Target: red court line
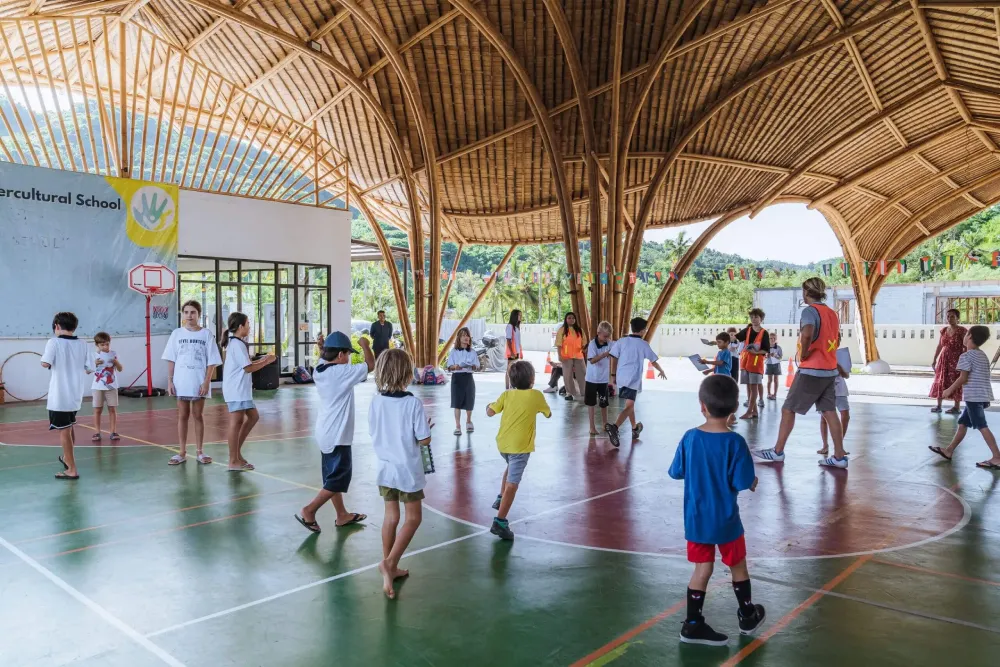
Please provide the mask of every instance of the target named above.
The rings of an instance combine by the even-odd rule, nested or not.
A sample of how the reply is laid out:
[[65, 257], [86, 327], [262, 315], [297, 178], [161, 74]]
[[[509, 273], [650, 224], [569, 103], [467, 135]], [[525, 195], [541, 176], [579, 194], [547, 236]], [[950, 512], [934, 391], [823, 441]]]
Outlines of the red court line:
[[91, 531], [136, 521], [141, 521], [153, 518], [195, 510], [231, 502], [237, 502], [253, 498], [284, 493], [293, 489], [282, 489], [271, 491], [229, 498], [209, 503], [186, 507], [167, 510], [146, 515], [132, 517], [125, 519], [95, 526], [87, 527], [21, 540], [13, 543], [17, 545], [29, 543]]
[[623, 644], [662, 621], [678, 612], [686, 606], [686, 600], [677, 603], [630, 630], [584, 657], [573, 663], [570, 667], [584, 667], [604, 656]]
[[974, 583], [978, 583], [1000, 587], [1000, 581], [996, 581], [966, 576], [918, 566], [879, 559], [875, 559], [874, 562], [880, 564], [943, 577], [956, 579]]

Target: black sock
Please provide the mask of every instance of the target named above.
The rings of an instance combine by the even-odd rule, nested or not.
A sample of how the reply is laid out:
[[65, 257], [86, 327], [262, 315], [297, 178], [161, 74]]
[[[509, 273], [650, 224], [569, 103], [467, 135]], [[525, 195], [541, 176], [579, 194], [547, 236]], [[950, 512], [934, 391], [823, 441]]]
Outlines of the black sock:
[[741, 611], [746, 614], [754, 612], [754, 606], [752, 602], [751, 589], [751, 581], [749, 579], [742, 581], [734, 581], [733, 586], [734, 592], [737, 598]]
[[697, 621], [702, 619], [702, 610], [706, 594], [706, 592], [687, 588], [687, 621], [692, 622]]

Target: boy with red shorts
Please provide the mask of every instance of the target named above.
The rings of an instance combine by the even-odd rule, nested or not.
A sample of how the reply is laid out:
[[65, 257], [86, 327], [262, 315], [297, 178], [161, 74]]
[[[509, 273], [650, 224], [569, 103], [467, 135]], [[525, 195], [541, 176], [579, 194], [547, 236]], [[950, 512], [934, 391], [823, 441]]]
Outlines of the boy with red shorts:
[[680, 640], [686, 643], [725, 646], [728, 641], [727, 635], [714, 631], [705, 621], [702, 611], [708, 583], [713, 572], [716, 546], [721, 554], [722, 562], [731, 569], [734, 591], [738, 601], [738, 621], [741, 634], [753, 634], [766, 619], [763, 605], [752, 603], [751, 584], [747, 567], [744, 533], [737, 503], [738, 492], [745, 490], [755, 491], [757, 482], [749, 449], [743, 437], [728, 428], [728, 417], [738, 409], [739, 390], [737, 385], [724, 375], [711, 375], [704, 380], [699, 391], [701, 410], [706, 420], [704, 424], [685, 433], [678, 447], [668, 473], [671, 478], [684, 480], [684, 519], [688, 558], [696, 566], [687, 591], [687, 618], [681, 627]]

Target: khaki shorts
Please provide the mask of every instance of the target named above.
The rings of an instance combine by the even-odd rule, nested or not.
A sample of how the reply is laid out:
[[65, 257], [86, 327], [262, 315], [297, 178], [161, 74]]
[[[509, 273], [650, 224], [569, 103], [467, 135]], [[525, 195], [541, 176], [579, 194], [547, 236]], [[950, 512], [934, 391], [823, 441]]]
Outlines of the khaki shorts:
[[119, 403], [119, 397], [117, 389], [111, 389], [109, 390], [93, 390], [93, 407], [98, 408], [106, 406], [110, 408], [116, 408]]
[[379, 486], [379, 492], [384, 501], [409, 503], [423, 500], [425, 497], [423, 489], [415, 492], [404, 492], [391, 487]]
[[837, 407], [836, 396], [835, 377], [820, 377], [809, 375], [804, 375], [800, 372], [795, 375], [782, 409], [804, 415], [814, 406], [820, 412], [834, 411]]

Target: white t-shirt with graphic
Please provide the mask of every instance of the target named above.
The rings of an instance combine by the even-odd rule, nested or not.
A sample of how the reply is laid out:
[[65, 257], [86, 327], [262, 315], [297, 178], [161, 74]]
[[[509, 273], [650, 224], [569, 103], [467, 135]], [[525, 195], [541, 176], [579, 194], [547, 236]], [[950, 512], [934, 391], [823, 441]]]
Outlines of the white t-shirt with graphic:
[[374, 451], [378, 459], [376, 484], [410, 493], [422, 490], [425, 485], [425, 473], [420, 447], [417, 442], [431, 437], [426, 415], [421, 401], [408, 392], [396, 394], [378, 395], [373, 399], [369, 412], [369, 431]]
[[117, 372], [114, 363], [117, 358], [117, 354], [113, 351], [105, 352], [96, 352], [94, 367], [94, 378], [91, 389], [98, 391], [114, 390], [118, 388]]
[[630, 335], [622, 338], [613, 344], [611, 355], [618, 360], [616, 380], [619, 388], [629, 388], [639, 391], [642, 387], [642, 376], [644, 361], [656, 362], [658, 357], [647, 342], [639, 335]]
[[227, 403], [253, 401], [252, 379], [251, 374], [243, 370], [251, 364], [247, 343], [239, 338], [231, 337], [227, 345], [224, 365], [222, 390], [224, 399]]
[[[221, 365], [222, 361], [218, 346], [212, 333], [204, 328], [194, 332], [182, 327], [172, 331], [161, 359], [175, 363], [173, 381], [177, 397], [196, 398], [200, 396], [200, 388], [205, 379], [208, 367]], [[210, 386], [205, 398], [212, 396]]]
[[90, 348], [88, 343], [73, 336], [60, 336], [47, 341], [40, 361], [50, 366], [50, 379], [47, 400], [47, 410], [57, 412], [75, 412], [81, 409], [87, 374], [90, 368], [88, 363]]
[[353, 444], [355, 412], [354, 405], [354, 387], [367, 379], [368, 369], [366, 363], [354, 364], [340, 364], [322, 363], [316, 367], [313, 378], [319, 394], [320, 401], [315, 429], [315, 438], [322, 453], [330, 453], [338, 446]]

